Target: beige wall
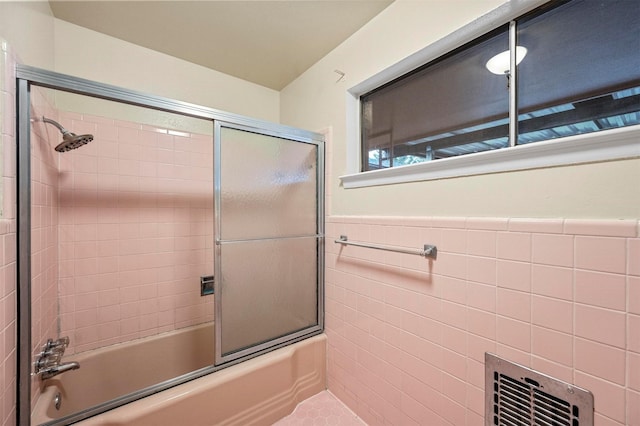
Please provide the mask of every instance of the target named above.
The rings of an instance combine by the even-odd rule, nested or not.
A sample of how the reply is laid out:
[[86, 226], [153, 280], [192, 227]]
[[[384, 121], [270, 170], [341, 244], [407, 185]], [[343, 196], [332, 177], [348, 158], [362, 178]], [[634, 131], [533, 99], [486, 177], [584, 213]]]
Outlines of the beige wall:
[[13, 51], [22, 62], [34, 66], [53, 70], [54, 62], [54, 23], [48, 2], [37, 1], [29, 2], [0, 1], [0, 36], [12, 46]]
[[[339, 176], [346, 174], [346, 91], [351, 88], [499, 6], [503, 0], [462, 1], [434, 0], [397, 0], [357, 33], [321, 60], [281, 92], [281, 119], [283, 123], [313, 130], [331, 127], [333, 131], [330, 152], [334, 153], [327, 163], [332, 165], [331, 180], [326, 183], [332, 199], [330, 213], [336, 215], [374, 215], [511, 217], [630, 218], [640, 217], [640, 159], [552, 168], [355, 189], [340, 188]], [[337, 68], [346, 74], [345, 79], [338, 82]]]
[[[275, 122], [279, 122], [279, 92], [148, 49], [56, 19], [55, 24], [55, 71], [121, 87], [218, 109], [224, 111]], [[71, 110], [70, 106], [65, 105], [64, 109]]]

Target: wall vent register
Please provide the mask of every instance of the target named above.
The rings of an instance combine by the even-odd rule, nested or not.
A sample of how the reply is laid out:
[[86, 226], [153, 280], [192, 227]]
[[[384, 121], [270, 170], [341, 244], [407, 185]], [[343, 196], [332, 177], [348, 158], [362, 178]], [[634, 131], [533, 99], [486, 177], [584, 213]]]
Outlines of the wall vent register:
[[591, 392], [528, 368], [511, 362], [489, 353], [485, 353], [485, 426], [495, 425], [516, 426], [532, 425], [549, 426], [593, 426], [594, 398]]

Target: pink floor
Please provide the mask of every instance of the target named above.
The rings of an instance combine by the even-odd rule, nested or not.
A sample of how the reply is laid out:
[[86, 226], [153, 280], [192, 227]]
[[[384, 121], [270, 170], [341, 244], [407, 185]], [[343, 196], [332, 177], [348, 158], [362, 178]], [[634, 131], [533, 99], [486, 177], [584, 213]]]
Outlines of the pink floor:
[[346, 426], [366, 426], [366, 424], [332, 394], [326, 390], [318, 394], [313, 396], [302, 402], [297, 406], [293, 413], [286, 417], [275, 423], [274, 426], [284, 426], [288, 425], [297, 426], [333, 425]]

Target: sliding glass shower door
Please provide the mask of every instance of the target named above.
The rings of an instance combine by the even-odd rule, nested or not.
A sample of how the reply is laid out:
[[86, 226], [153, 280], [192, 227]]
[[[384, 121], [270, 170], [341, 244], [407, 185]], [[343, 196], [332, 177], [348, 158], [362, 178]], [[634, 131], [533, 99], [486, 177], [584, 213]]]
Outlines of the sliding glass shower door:
[[216, 122], [214, 168], [216, 221], [215, 232], [216, 310], [216, 364], [222, 364], [253, 353], [261, 352], [322, 329], [322, 220], [323, 209], [322, 200], [323, 146], [317, 142], [294, 134], [268, 132], [254, 128]]

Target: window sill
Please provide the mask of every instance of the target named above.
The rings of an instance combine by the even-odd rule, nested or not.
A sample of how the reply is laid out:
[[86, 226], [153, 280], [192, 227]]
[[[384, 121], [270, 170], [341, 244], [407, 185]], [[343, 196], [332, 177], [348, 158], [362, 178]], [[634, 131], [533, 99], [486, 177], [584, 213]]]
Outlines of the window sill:
[[437, 160], [430, 162], [346, 175], [340, 177], [345, 189], [468, 176], [586, 163], [640, 157], [640, 125], [627, 127], [557, 139], [525, 145]]

